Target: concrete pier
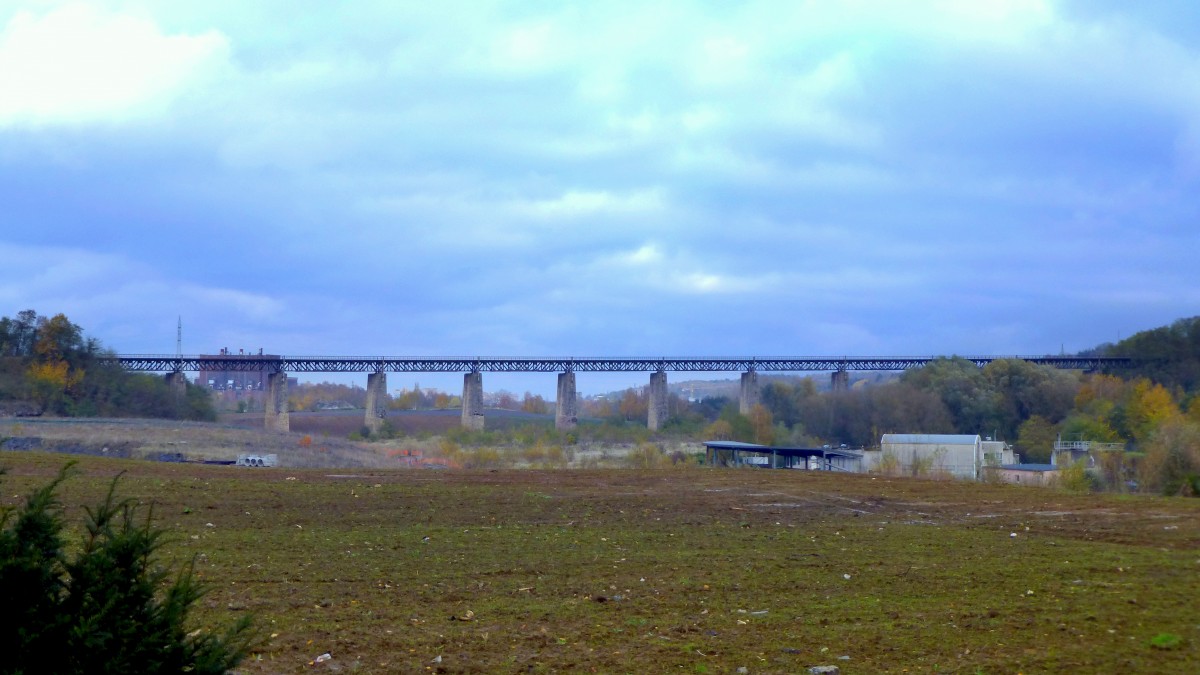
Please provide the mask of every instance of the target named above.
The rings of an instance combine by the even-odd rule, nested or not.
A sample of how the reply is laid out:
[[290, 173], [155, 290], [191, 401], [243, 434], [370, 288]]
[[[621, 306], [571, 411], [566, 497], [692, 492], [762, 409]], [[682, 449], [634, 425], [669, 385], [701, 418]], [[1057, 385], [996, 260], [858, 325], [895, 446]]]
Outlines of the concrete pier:
[[172, 394], [178, 399], [183, 399], [186, 395], [186, 391], [187, 377], [183, 371], [176, 371], [165, 374], [165, 380], [167, 385]]
[[558, 374], [555, 422], [556, 429], [567, 430], [576, 428], [578, 423], [576, 377], [575, 371], [569, 371]]
[[756, 404], [757, 406], [761, 399], [761, 390], [759, 386], [757, 372], [753, 370], [750, 370], [741, 374], [740, 382], [739, 403], [739, 412], [743, 415], [749, 415]]
[[290, 424], [288, 406], [288, 378], [286, 372], [269, 372], [267, 376], [267, 390], [265, 400], [265, 429], [273, 431], [290, 432]]
[[462, 401], [462, 424], [463, 428], [474, 430], [483, 430], [486, 422], [483, 413], [483, 394], [482, 373], [477, 371], [465, 374]]
[[365, 418], [364, 424], [373, 434], [377, 434], [382, 427], [386, 414], [386, 373], [382, 372], [368, 373], [366, 393]]
[[838, 370], [831, 373], [831, 388], [833, 392], [843, 392], [849, 390], [849, 373], [845, 370]]
[[651, 374], [648, 392], [648, 428], [652, 431], [658, 430], [666, 423], [669, 414], [668, 401], [667, 376], [665, 371], [658, 371]]

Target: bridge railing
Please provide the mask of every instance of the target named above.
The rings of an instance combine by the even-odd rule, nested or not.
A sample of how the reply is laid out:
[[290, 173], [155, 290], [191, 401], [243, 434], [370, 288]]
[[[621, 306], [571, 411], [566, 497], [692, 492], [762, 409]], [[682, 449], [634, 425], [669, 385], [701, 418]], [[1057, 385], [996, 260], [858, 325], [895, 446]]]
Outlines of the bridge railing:
[[[684, 372], [746, 372], [899, 371], [921, 367], [942, 357], [927, 356], [855, 357], [526, 357], [469, 356], [437, 357], [292, 356], [251, 354], [208, 355], [161, 355], [145, 354], [102, 357], [98, 361], [110, 361], [128, 370], [154, 372], [190, 371], [351, 372], [647, 372], [663, 371]], [[967, 356], [962, 358], [980, 367], [1001, 359], [1016, 359], [1065, 369], [1092, 370], [1104, 367], [1128, 367], [1134, 360], [1127, 357], [1020, 356]]]

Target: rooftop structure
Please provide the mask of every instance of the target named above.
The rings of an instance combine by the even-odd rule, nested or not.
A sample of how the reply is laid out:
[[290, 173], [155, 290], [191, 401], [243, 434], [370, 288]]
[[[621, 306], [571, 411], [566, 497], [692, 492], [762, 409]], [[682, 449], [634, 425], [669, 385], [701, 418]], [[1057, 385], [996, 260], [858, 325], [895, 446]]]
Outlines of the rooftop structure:
[[828, 446], [812, 448], [781, 446], [770, 446], [733, 441], [706, 441], [706, 463], [715, 466], [754, 466], [762, 468], [779, 468], [855, 472], [861, 472], [862, 451], [843, 447], [833, 448]]

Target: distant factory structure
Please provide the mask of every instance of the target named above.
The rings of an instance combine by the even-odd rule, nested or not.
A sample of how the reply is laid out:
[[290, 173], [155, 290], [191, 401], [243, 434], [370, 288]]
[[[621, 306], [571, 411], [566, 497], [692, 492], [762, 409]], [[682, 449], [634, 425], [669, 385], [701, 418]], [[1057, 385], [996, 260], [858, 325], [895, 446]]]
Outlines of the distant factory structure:
[[226, 348], [222, 348], [219, 354], [211, 355], [199, 355], [202, 361], [212, 361], [229, 363], [227, 367], [200, 370], [196, 380], [197, 385], [216, 391], [265, 391], [267, 372], [261, 369], [242, 370], [236, 365], [239, 361], [272, 359], [280, 361], [281, 355], [264, 354], [261, 348], [257, 353], [246, 353], [244, 349], [239, 349], [237, 354]]

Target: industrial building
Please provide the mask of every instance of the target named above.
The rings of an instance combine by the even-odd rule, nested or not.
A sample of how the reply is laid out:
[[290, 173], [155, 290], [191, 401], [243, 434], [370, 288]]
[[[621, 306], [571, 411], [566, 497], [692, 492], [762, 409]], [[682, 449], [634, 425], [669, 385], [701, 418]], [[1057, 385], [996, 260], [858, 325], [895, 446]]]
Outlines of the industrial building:
[[854, 472], [863, 472], [861, 451], [844, 447], [835, 448], [828, 446], [813, 448], [762, 445], [733, 441], [706, 441], [706, 464], [713, 466], [748, 466], [762, 468], [776, 468]]
[[264, 355], [261, 349], [256, 353], [245, 353], [244, 349], [235, 354], [231, 350], [223, 348], [218, 355], [200, 355], [200, 361], [228, 362], [228, 367], [201, 368], [195, 382], [200, 386], [217, 391], [263, 391], [266, 387], [267, 371], [260, 369], [246, 369], [237, 362], [251, 360], [257, 362], [267, 359], [281, 360], [280, 355]]
[[880, 450], [864, 453], [864, 468], [868, 471], [884, 471], [907, 475], [944, 475], [975, 480], [980, 480], [983, 467], [1010, 464], [1016, 460], [1010, 447], [1002, 441], [984, 440], [980, 435], [938, 434], [884, 434], [881, 439]]

